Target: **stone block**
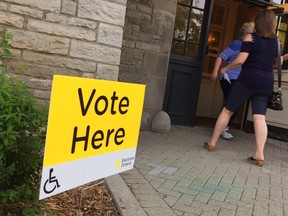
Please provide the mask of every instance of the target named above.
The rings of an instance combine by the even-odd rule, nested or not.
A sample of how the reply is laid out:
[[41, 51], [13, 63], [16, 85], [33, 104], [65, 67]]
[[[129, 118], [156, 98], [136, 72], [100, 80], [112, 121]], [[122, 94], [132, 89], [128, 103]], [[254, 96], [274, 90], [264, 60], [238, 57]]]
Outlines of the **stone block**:
[[152, 121], [151, 131], [161, 133], [168, 133], [170, 131], [171, 127], [171, 121], [169, 115], [165, 112], [163, 111], [161, 111], [155, 115]]
[[171, 46], [173, 37], [173, 29], [171, 28], [163, 28], [163, 31], [161, 39], [161, 53], [165, 54], [170, 55], [171, 50]]
[[151, 76], [148, 75], [144, 83], [146, 84], [146, 92], [145, 97], [146, 99], [144, 103], [144, 107], [148, 109], [150, 109], [161, 110], [163, 105], [163, 100], [165, 92], [165, 88], [166, 80], [165, 78], [159, 78]]
[[77, 4], [75, 1], [69, 0], [63, 0], [62, 2], [62, 6], [61, 13], [67, 14], [70, 15], [74, 15], [76, 14], [76, 10]]
[[136, 42], [136, 48], [144, 50], [154, 51], [155, 52], [159, 52], [160, 50], [160, 42], [158, 43], [157, 41], [156, 43], [151, 41], [150, 43], [146, 42], [147, 43], [141, 42]]
[[29, 16], [34, 18], [41, 19], [42, 19], [43, 15], [43, 11], [42, 11], [38, 9], [31, 8], [17, 5], [11, 5], [9, 9], [12, 12], [20, 14]]
[[68, 19], [67, 15], [60, 14], [52, 12], [48, 12], [50, 13], [46, 13], [46, 15], [45, 20], [49, 22], [58, 23], [62, 25], [67, 25], [67, 19]]
[[119, 48], [114, 48], [103, 45], [101, 45], [93, 43], [89, 43], [73, 40], [72, 39], [70, 54], [73, 57], [84, 59], [91, 60], [104, 63], [109, 63], [115, 65], [119, 65], [120, 61], [121, 51]]
[[7, 10], [8, 9], [8, 5], [6, 3], [0, 2], [0, 10]]
[[25, 21], [24, 17], [17, 15], [2, 11], [0, 11], [0, 24], [2, 24], [15, 27], [20, 28], [22, 28], [24, 25], [24, 21]]
[[64, 57], [59, 57], [61, 56], [43, 54], [26, 50], [23, 53], [23, 59], [31, 63], [49, 66], [53, 66], [78, 70], [85, 72], [94, 72], [96, 69], [96, 63], [92, 61], [83, 60], [79, 59]]
[[83, 19], [76, 17], [69, 17], [67, 20], [67, 24], [72, 26], [76, 26], [92, 29], [96, 29], [97, 23], [96, 21], [86, 20], [88, 19]]
[[122, 57], [125, 58], [138, 60], [142, 60], [144, 59], [144, 55], [146, 53], [142, 50], [136, 49], [127, 48], [123, 47], [122, 50]]
[[169, 61], [169, 57], [168, 55], [164, 55], [160, 53], [146, 52], [145, 54], [144, 63], [144, 67], [143, 69], [144, 73], [150, 74], [156, 76], [163, 78], [166, 78], [168, 67]]
[[14, 72], [20, 71], [21, 73], [30, 77], [36, 77], [44, 79], [52, 79], [54, 74], [65, 75], [74, 76], [78, 77], [81, 75], [78, 71], [66, 68], [57, 67], [53, 66], [47, 66], [34, 64], [28, 63], [30, 62], [16, 60], [12, 60], [7, 63], [7, 71], [10, 73], [16, 73]]
[[119, 66], [115, 66], [104, 64], [98, 64], [97, 67], [97, 71], [95, 79], [96, 78], [106, 80], [118, 81]]
[[157, 0], [159, 1], [155, 1], [153, 19], [155, 24], [161, 24], [164, 28], [164, 26], [167, 28], [171, 28], [173, 29], [175, 18], [175, 13], [177, 5], [177, 2], [167, 2], [167, 0]]
[[98, 29], [98, 33], [97, 42], [104, 44], [113, 46], [117, 47], [121, 47], [122, 45], [123, 32], [123, 28], [119, 26], [109, 25], [111, 24], [100, 23]]
[[83, 39], [90, 41], [95, 41], [96, 37], [96, 35], [95, 31], [88, 29], [78, 27], [74, 26], [67, 26], [56, 23], [51, 23], [38, 20], [33, 20], [29, 19], [28, 21], [27, 28], [29, 30], [50, 34], [72, 38]]
[[51, 92], [52, 91], [44, 90], [35, 90], [34, 89], [33, 94], [36, 98], [41, 99], [50, 100]]
[[47, 3], [47, 0], [5, 0], [8, 2], [15, 3], [19, 5], [21, 4], [22, 5], [30, 6], [34, 8], [38, 8], [42, 10], [49, 11], [60, 12], [61, 2], [61, 0], [49, 0], [49, 3]]
[[69, 43], [69, 39], [61, 37], [53, 36], [51, 36], [34, 32], [25, 31], [17, 30], [12, 30], [11, 28], [10, 32], [13, 34], [13, 38], [11, 40], [11, 46], [15, 48], [22, 49], [26, 49], [43, 52], [59, 54], [66, 55], [68, 54]]
[[78, 7], [78, 16], [82, 18], [86, 18], [99, 21], [117, 25], [124, 26], [125, 16], [126, 10], [126, 6], [111, 2], [107, 1], [91, 0], [79, 0]]

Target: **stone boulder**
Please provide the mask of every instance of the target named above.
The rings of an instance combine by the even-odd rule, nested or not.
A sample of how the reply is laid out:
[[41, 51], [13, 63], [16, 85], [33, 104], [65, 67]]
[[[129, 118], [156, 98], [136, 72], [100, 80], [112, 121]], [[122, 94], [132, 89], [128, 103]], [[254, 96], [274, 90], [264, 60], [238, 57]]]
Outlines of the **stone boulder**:
[[159, 133], [168, 133], [170, 131], [171, 127], [171, 121], [169, 116], [166, 112], [162, 111], [161, 111], [157, 113], [152, 120], [152, 122], [151, 131]]

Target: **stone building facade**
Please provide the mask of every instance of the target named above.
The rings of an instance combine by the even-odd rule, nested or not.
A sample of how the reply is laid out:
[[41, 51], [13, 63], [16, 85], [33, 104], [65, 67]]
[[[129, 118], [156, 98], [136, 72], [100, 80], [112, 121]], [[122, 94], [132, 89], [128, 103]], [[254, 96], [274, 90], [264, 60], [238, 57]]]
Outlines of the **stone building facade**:
[[0, 3], [0, 27], [8, 29], [13, 35], [11, 42], [12, 48], [15, 59], [7, 61], [8, 71], [11, 72], [23, 64], [27, 69], [23, 70], [22, 78], [26, 81], [36, 97], [41, 100], [49, 100], [50, 96], [51, 84], [52, 78], [54, 74], [59, 74], [83, 77], [104, 79], [111, 80], [118, 80], [118, 76], [121, 52], [122, 40], [126, 9], [126, 0], [103, 1], [95, 0], [81, 0], [77, 1], [71, 0], [2, 0]]
[[146, 84], [146, 89], [144, 109], [142, 121], [142, 129], [149, 129], [154, 115], [162, 109], [167, 69], [169, 60], [170, 50], [177, 0], [48, 0], [0, 0], [0, 28], [5, 28], [14, 35], [11, 41], [12, 51], [15, 58], [6, 60], [7, 70], [10, 74], [21, 69], [21, 73], [17, 75], [27, 83], [33, 93], [40, 102], [49, 101], [50, 97], [53, 75], [56, 74], [128, 82]]
[[173, 30], [177, 4], [177, 0], [128, 0], [127, 3], [126, 17], [125, 21], [124, 30], [122, 50], [121, 61], [119, 73], [119, 81], [133, 82], [146, 84], [146, 90], [143, 115], [142, 116], [142, 129], [146, 130], [150, 128], [152, 119], [158, 112], [162, 110], [169, 60]]

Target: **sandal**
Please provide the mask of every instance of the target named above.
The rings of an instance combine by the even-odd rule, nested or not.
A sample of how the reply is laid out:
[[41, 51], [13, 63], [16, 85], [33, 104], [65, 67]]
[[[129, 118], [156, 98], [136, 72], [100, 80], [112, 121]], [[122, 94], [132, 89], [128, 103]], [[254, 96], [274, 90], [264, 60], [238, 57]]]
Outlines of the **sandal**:
[[208, 144], [210, 143], [206, 142], [205, 142], [203, 146], [205, 148], [209, 151], [214, 151], [215, 149], [215, 147]]
[[253, 158], [255, 157], [250, 157], [246, 159], [248, 160], [248, 161], [259, 166], [260, 167], [262, 167], [264, 163], [264, 160], [258, 160]]

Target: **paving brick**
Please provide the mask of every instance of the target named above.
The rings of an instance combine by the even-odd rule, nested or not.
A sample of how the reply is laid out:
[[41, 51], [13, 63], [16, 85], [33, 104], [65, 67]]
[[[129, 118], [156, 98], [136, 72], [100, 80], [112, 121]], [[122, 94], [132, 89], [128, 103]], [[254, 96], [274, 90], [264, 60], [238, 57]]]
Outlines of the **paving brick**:
[[158, 176], [165, 179], [175, 180], [176, 181], [180, 181], [181, 179], [181, 177], [172, 175], [169, 175], [162, 173]]
[[282, 207], [271, 205], [269, 205], [269, 215], [272, 216], [280, 216], [284, 215], [283, 207], [281, 206]]
[[175, 196], [163, 195], [163, 199], [169, 206], [173, 206], [177, 201], [178, 199], [179, 201], [179, 197], [177, 196]]
[[228, 194], [220, 191], [214, 191], [214, 192], [211, 197], [212, 200], [222, 201], [222, 203], [225, 199], [227, 195]]
[[191, 167], [185, 166], [178, 168], [176, 172], [175, 171], [174, 176], [178, 176], [182, 177], [183, 176], [184, 177], [191, 169]]
[[166, 168], [165, 166], [160, 166], [156, 167], [146, 174], [150, 175], [157, 176], [161, 174]]
[[236, 200], [240, 200], [242, 193], [238, 191], [234, 190], [230, 190], [227, 195], [228, 200], [229, 199]]
[[189, 186], [189, 190], [190, 189], [201, 192], [207, 193], [211, 195], [212, 195], [212, 194], [215, 190], [211, 188], [203, 186], [200, 186], [192, 184], [192, 185]]
[[235, 212], [238, 206], [238, 203], [236, 202], [230, 202], [225, 200], [224, 202], [210, 199], [209, 203], [207, 204], [214, 206], [224, 208], [229, 210], [233, 210]]
[[174, 205], [173, 208], [173, 209], [186, 212], [188, 213], [192, 213], [198, 215], [200, 215], [202, 212], [201, 208], [193, 207], [180, 204], [179, 205], [178, 203]]
[[183, 178], [181, 178], [179, 182], [178, 180], [177, 186], [180, 187], [187, 187], [185, 188], [189, 187], [189, 184], [190, 186], [193, 181], [193, 179]]
[[232, 210], [230, 210], [223, 208], [221, 208], [217, 215], [218, 216], [232, 216], [236, 213]]
[[221, 183], [229, 185], [232, 185], [233, 182], [235, 177], [234, 175], [226, 174], [222, 177], [222, 178], [220, 182]]
[[191, 213], [187, 213], [187, 212], [182, 216], [199, 216], [201, 214]]
[[222, 178], [222, 177], [223, 176], [219, 175], [212, 174], [208, 179], [206, 183], [207, 184], [208, 183], [209, 184], [213, 184], [218, 185], [220, 182]]
[[175, 210], [173, 210], [176, 215], [179, 216], [183, 216], [185, 213], [181, 211]]
[[133, 177], [127, 178], [124, 180], [129, 184], [146, 184], [147, 182], [147, 180], [143, 178], [139, 178], [138, 176], [138, 179], [136, 175], [133, 179]]
[[168, 167], [162, 172], [165, 174], [171, 175], [175, 173], [177, 170], [177, 168], [172, 167]]
[[244, 185], [245, 185], [247, 177], [246, 175], [236, 175], [233, 182], [233, 185], [237, 186]]
[[160, 187], [161, 188], [170, 190], [174, 188], [174, 187], [177, 183], [179, 181], [169, 180], [169, 179], [165, 181]]
[[177, 215], [169, 208], [157, 207], [149, 207], [151, 208], [145, 207], [147, 208], [143, 208], [146, 213], [148, 214], [146, 215], [157, 216], [173, 216]]
[[181, 193], [177, 190], [171, 190], [163, 188], [159, 188], [156, 190], [160, 193], [175, 197], [177, 197], [177, 198], [181, 196]]
[[173, 191], [179, 192], [180, 194], [183, 193], [184, 194], [197, 195], [199, 191], [195, 190], [188, 189], [184, 187], [180, 187], [176, 186], [173, 188]]
[[195, 201], [204, 203], [208, 203], [209, 200], [212, 195], [211, 193], [200, 192], [196, 195], [195, 200]]
[[256, 200], [259, 196], [260, 197], [264, 198], [269, 199], [269, 189], [268, 191], [265, 187], [265, 189], [261, 188], [257, 188], [256, 195]]
[[[177, 201], [176, 203], [179, 205], [184, 205], [188, 206], [191, 205], [195, 198], [195, 196], [193, 195], [187, 194], [183, 194]], [[288, 209], [288, 206], [287, 207]]]
[[242, 198], [245, 198], [243, 197], [248, 198], [249, 198], [254, 200], [255, 198], [256, 193], [256, 189], [254, 188], [255, 189], [251, 188], [247, 188], [249, 189], [244, 189], [242, 194]]
[[210, 205], [205, 203], [195, 201], [189, 206], [197, 208], [203, 211], [202, 214], [201, 214], [202, 216], [203, 212], [219, 212], [219, 211], [221, 207], [219, 206]]
[[133, 193], [136, 195], [137, 198], [137, 195], [154, 195], [158, 193], [153, 189], [146, 188], [148, 189], [137, 188], [133, 189], [135, 188], [132, 188]]
[[247, 177], [246, 184], [249, 185], [253, 185], [251, 186], [256, 185], [258, 184], [258, 176], [256, 175], [248, 175]]
[[208, 152], [201, 145], [212, 133], [211, 129], [172, 126], [171, 131], [167, 134], [160, 134], [148, 132], [140, 132], [135, 167], [132, 171], [121, 174], [124, 180], [130, 187], [134, 195], [140, 202], [148, 216], [176, 215], [183, 216], [223, 215], [232, 216], [274, 216], [288, 215], [288, 161], [284, 158], [288, 158], [288, 143], [272, 140], [265, 146], [267, 160], [262, 168], [247, 162], [246, 157], [253, 153], [255, 146], [254, 136], [238, 130], [232, 131], [236, 138], [232, 141], [219, 140], [219, 148], [214, 152]]

